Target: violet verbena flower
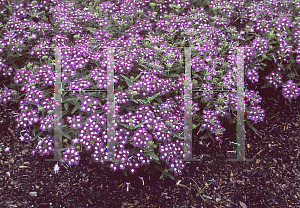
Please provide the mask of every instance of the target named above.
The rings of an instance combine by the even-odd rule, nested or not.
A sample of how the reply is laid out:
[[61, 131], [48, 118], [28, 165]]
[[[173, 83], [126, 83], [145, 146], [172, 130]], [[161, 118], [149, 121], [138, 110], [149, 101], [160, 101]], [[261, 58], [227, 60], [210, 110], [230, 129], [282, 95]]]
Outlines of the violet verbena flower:
[[282, 93], [285, 98], [290, 99], [297, 99], [297, 98], [300, 94], [300, 88], [297, 87], [297, 84], [293, 83], [293, 81], [292, 80], [288, 80], [288, 82], [286, 84], [282, 85]]
[[57, 173], [59, 172], [60, 166], [59, 168], [58, 164], [55, 164], [54, 168], [54, 172]]
[[269, 83], [274, 85], [276, 89], [278, 88], [279, 84], [283, 83], [282, 82], [282, 75], [277, 72], [275, 73], [273, 70], [269, 75], [265, 77], [269, 82]]

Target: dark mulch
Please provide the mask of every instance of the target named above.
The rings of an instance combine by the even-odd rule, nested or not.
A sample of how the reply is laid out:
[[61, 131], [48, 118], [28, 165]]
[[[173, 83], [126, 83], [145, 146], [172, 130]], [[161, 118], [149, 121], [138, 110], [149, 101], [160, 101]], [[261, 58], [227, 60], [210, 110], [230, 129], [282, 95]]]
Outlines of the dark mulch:
[[[246, 125], [246, 144], [251, 145], [246, 147], [246, 158], [253, 158], [254, 162], [226, 162], [225, 159], [234, 158], [234, 154], [226, 152], [236, 147], [228, 142], [235, 140], [235, 125], [229, 125], [225, 135], [228, 139], [221, 146], [221, 150], [217, 145], [211, 144], [207, 146], [209, 139], [201, 145], [195, 141], [194, 155], [204, 155], [201, 162], [194, 162], [188, 163], [183, 175], [176, 177], [174, 181], [168, 178], [162, 181], [158, 182], [159, 174], [150, 177], [144, 174], [145, 184], [136, 176], [142, 176], [142, 173], [126, 178], [122, 173], [113, 173], [109, 171], [99, 169], [100, 165], [88, 164], [85, 156], [81, 154], [82, 160], [80, 165], [69, 168], [61, 167], [59, 174], [55, 174], [52, 169], [56, 162], [45, 161], [45, 158], [53, 158], [53, 156], [42, 157], [30, 154], [37, 142], [28, 143], [19, 141], [20, 130], [16, 129], [12, 114], [1, 105], [0, 111], [2, 123], [0, 127], [1, 137], [1, 145], [10, 146], [11, 150], [7, 152], [2, 151], [0, 158], [1, 169], [0, 174], [0, 207], [149, 207], [279, 207], [300, 207], [300, 174], [299, 153], [300, 133], [299, 129], [300, 121], [300, 97], [291, 104], [278, 93], [271, 89], [259, 90], [261, 95], [266, 98], [262, 101], [261, 105], [266, 114], [265, 121], [253, 125], [258, 130], [257, 134]], [[194, 182], [186, 177], [192, 177], [201, 188], [212, 182], [204, 191], [202, 195], [206, 202], [198, 195]], [[188, 187], [176, 186], [178, 180]], [[125, 182], [131, 182], [128, 193]], [[32, 192], [37, 196], [30, 196], [30, 192]], [[197, 132], [193, 136], [198, 137]]]

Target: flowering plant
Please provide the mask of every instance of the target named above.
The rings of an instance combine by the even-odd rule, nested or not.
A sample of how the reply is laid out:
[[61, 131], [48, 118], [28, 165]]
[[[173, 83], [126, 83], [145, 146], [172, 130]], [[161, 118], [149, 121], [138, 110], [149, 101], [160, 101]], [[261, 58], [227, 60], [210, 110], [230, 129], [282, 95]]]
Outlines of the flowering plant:
[[[160, 165], [155, 167], [163, 173], [171, 177], [170, 171], [176, 175], [180, 174], [185, 165], [182, 160], [185, 156], [185, 147], [180, 133], [183, 129], [184, 101], [183, 97], [184, 77], [182, 73], [184, 58], [178, 46], [186, 47], [191, 46], [191, 61], [193, 89], [203, 89], [203, 93], [196, 92], [192, 104], [192, 114], [199, 110], [197, 100], [201, 99], [201, 103], [205, 103], [203, 119], [198, 124], [193, 124], [193, 128], [207, 129], [215, 135], [215, 140], [222, 143], [221, 136], [225, 130], [222, 126], [218, 116], [230, 118], [238, 108], [234, 91], [215, 94], [213, 89], [234, 90], [236, 86], [236, 67], [237, 49], [241, 44], [245, 44], [245, 54], [246, 76], [253, 84], [258, 81], [258, 69], [264, 70], [265, 62], [269, 57], [265, 55], [273, 52], [277, 45], [286, 40], [276, 38], [268, 26], [272, 23], [260, 20], [256, 22], [251, 15], [252, 7], [244, 12], [238, 4], [220, 11], [219, 6], [210, 1], [209, 11], [195, 7], [188, 1], [180, 1], [179, 6], [158, 2], [142, 1], [122, 3], [97, 3], [84, 7], [70, 2], [64, 3], [52, 0], [43, 4], [6, 2], [12, 16], [7, 16], [7, 7], [0, 10], [5, 22], [0, 22], [7, 30], [3, 34], [0, 45], [2, 53], [8, 55], [0, 57], [4, 76], [11, 76], [15, 69], [15, 76], [10, 78], [10, 89], [5, 89], [0, 101], [6, 103], [10, 100], [10, 96], [20, 94], [15, 100], [20, 103], [21, 112], [16, 119], [19, 127], [27, 128], [23, 141], [30, 141], [30, 129], [32, 127], [33, 139], [39, 138], [38, 150], [41, 155], [53, 154], [53, 130], [55, 106], [52, 87], [55, 81], [53, 70], [55, 64], [54, 47], [62, 47], [61, 58], [62, 77], [63, 88], [72, 92], [62, 92], [63, 106], [63, 121], [68, 120], [63, 126], [65, 151], [61, 163], [78, 164], [80, 159], [79, 151], [92, 151], [91, 160], [103, 163], [106, 156], [107, 129], [106, 120], [108, 108], [105, 93], [95, 92], [79, 92], [88, 89], [107, 89], [106, 69], [108, 57], [106, 46], [115, 47], [115, 69], [114, 82], [118, 88], [115, 92], [115, 141], [116, 149], [115, 160], [107, 165], [115, 171], [121, 169], [125, 174], [127, 170], [133, 174], [139, 166], [148, 165], [152, 161]], [[245, 96], [250, 105], [246, 107], [247, 118], [256, 122], [264, 118], [264, 112], [258, 104], [262, 99], [255, 91], [246, 89]], [[294, 68], [285, 66], [280, 62], [277, 74], [272, 72], [265, 79], [277, 81], [269, 83], [278, 87], [281, 83], [281, 75]], [[297, 98], [300, 90], [291, 80], [282, 89], [286, 98]], [[246, 27], [237, 29], [232, 15], [238, 16], [241, 21], [248, 21]], [[283, 18], [288, 30], [295, 24]], [[299, 63], [299, 54], [295, 62], [292, 55], [290, 64]], [[290, 79], [297, 80], [297, 76], [289, 75]], [[297, 29], [292, 37], [298, 37]], [[281, 52], [279, 60], [285, 56]], [[253, 27], [257, 30], [258, 34], [254, 33]], [[293, 11], [300, 7], [293, 6]], [[71, 128], [65, 130], [69, 123]], [[250, 38], [254, 38], [251, 46]], [[281, 62], [288, 61], [285, 57]], [[234, 10], [240, 8], [240, 13]], [[168, 12], [167, 7], [174, 13]]]

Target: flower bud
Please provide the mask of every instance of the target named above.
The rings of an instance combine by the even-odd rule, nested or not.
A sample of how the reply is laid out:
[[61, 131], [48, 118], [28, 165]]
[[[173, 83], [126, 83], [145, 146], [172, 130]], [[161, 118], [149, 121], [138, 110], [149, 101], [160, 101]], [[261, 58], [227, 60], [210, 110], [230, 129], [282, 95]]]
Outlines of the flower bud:
[[151, 5], [149, 6], [153, 7], [157, 4], [152, 2], [148, 4]]

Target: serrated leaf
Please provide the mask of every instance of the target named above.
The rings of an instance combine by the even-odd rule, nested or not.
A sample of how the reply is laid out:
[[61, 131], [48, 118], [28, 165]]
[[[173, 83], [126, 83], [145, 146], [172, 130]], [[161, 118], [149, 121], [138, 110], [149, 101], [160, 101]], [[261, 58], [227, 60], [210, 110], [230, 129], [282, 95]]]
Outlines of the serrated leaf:
[[155, 160], [159, 160], [159, 157], [153, 152], [149, 152], [149, 156], [155, 159]]
[[33, 131], [33, 135], [35, 135], [36, 129], [34, 127]]
[[131, 85], [131, 80], [127, 77], [123, 76], [125, 75], [120, 74], [125, 80], [128, 86]]

